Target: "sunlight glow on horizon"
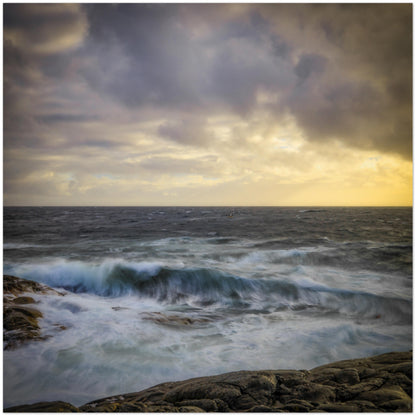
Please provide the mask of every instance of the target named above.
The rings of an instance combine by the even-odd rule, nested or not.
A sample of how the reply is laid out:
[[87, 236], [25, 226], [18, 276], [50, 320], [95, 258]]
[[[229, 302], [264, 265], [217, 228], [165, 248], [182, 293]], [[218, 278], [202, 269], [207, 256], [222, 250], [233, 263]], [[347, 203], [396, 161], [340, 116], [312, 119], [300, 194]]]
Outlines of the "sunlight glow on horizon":
[[200, 206], [413, 206], [412, 121], [412, 4], [326, 5], [290, 4], [162, 4], [157, 6], [146, 4], [4, 4], [4, 121], [3, 142], [4, 176], [3, 199], [5, 205]]

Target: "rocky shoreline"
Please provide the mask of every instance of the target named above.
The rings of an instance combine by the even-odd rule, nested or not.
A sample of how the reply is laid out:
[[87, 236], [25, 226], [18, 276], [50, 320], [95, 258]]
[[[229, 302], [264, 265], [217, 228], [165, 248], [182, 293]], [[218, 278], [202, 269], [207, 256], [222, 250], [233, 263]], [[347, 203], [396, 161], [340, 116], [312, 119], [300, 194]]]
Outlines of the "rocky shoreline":
[[369, 358], [342, 361], [318, 367], [309, 371], [305, 370], [274, 370], [233, 372], [215, 376], [190, 379], [185, 381], [163, 383], [140, 392], [118, 395], [91, 402], [78, 408], [66, 402], [45, 402], [8, 408], [5, 412], [375, 412], [412, 412], [412, 352], [393, 352]]
[[[372, 357], [341, 361], [321, 366], [311, 370], [282, 370], [238, 371], [215, 376], [196, 378], [183, 381], [163, 383], [140, 392], [118, 395], [98, 400], [76, 407], [69, 403], [58, 401], [16, 406], [5, 409], [4, 412], [49, 412], [223, 412], [412, 412], [412, 352], [392, 352]], [[16, 348], [23, 342], [43, 339], [37, 320], [42, 316], [34, 306], [36, 302], [27, 293], [50, 293], [61, 294], [44, 285], [11, 276], [4, 276], [4, 335], [5, 349]]]
[[38, 341], [46, 339], [41, 333], [38, 320], [43, 317], [42, 313], [36, 308], [36, 300], [30, 295], [37, 294], [53, 294], [59, 296], [64, 296], [61, 293], [43, 284], [17, 277], [8, 275], [3, 275], [3, 346], [4, 350], [13, 349], [28, 341]]

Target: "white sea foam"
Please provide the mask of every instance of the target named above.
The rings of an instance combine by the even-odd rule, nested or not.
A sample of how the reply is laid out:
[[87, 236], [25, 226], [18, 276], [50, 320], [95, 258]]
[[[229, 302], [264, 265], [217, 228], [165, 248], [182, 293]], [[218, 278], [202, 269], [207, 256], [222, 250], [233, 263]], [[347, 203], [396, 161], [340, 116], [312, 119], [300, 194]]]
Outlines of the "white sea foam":
[[[290, 310], [261, 314], [255, 311], [237, 315], [222, 314], [213, 311], [210, 319], [203, 325], [162, 324], [148, 318], [156, 313], [163, 313], [167, 316], [176, 316], [181, 313], [150, 299], [137, 301], [137, 297], [109, 298], [88, 294], [67, 294], [63, 297], [37, 295], [38, 306], [46, 318], [41, 321], [42, 331], [51, 338], [41, 342], [30, 343], [16, 350], [4, 352], [5, 406], [20, 403], [23, 396], [26, 403], [42, 400], [65, 400], [77, 405], [108, 395], [140, 390], [160, 382], [242, 369], [277, 368], [309, 368], [325, 363], [329, 360], [348, 358], [401, 348], [402, 343], [411, 339], [411, 330], [392, 330], [376, 320], [356, 323], [345, 317], [316, 319], [314, 313], [298, 312]], [[195, 318], [210, 316], [205, 308], [186, 312], [186, 316]]]
[[[5, 210], [5, 242], [11, 250], [5, 250], [4, 272], [45, 283], [65, 292], [65, 296], [33, 295], [44, 317], [40, 322], [42, 333], [51, 337], [41, 342], [30, 342], [18, 349], [4, 352], [4, 406], [44, 400], [65, 400], [78, 405], [97, 398], [139, 390], [161, 382], [244, 369], [279, 368], [309, 368], [339, 359], [355, 358], [389, 351], [410, 349], [412, 344], [411, 242], [411, 211], [369, 210], [330, 210], [326, 213], [299, 213], [297, 209], [238, 209], [231, 221], [228, 209], [206, 208], [188, 208], [90, 208], [71, 209], [71, 224], [62, 208], [35, 209], [27, 208], [20, 210]], [[39, 242], [47, 241], [50, 246], [34, 247], [30, 243], [35, 233]], [[400, 217], [403, 222], [391, 228], [391, 218]], [[16, 240], [16, 228], [20, 225], [20, 240]]]
[[[334, 284], [334, 279], [339, 284], [344, 276], [329, 273], [332, 279], [329, 286], [326, 278], [319, 280], [314, 277], [310, 269], [302, 266], [302, 270], [297, 267], [283, 277], [272, 276], [269, 269], [266, 275], [247, 277], [211, 268], [171, 268], [158, 263], [142, 262], [128, 262], [117, 259], [108, 259], [99, 264], [84, 263], [77, 261], [72, 262], [61, 260], [43, 264], [20, 265], [11, 270], [14, 274], [76, 293], [87, 293], [114, 298], [129, 295], [142, 299], [154, 299], [165, 305], [189, 305], [197, 307], [206, 307], [211, 306], [215, 308], [232, 307], [240, 310], [251, 309], [268, 310], [289, 307], [295, 308], [316, 307], [328, 309], [338, 314], [371, 318], [377, 315], [386, 322], [407, 322], [406, 317], [411, 315], [411, 300], [407, 297], [395, 296], [391, 293], [378, 294], [374, 291], [369, 292], [361, 287], [351, 288]], [[318, 271], [313, 267], [312, 272]]]

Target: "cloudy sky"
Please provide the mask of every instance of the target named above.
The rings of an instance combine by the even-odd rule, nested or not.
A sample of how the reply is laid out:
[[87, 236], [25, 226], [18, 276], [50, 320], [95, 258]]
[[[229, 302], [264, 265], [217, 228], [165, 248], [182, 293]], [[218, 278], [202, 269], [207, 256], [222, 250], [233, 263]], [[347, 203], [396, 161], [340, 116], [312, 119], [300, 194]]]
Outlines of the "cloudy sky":
[[32, 4], [4, 4], [4, 129], [3, 133], [4, 205], [412, 205], [412, 4], [108, 4]]

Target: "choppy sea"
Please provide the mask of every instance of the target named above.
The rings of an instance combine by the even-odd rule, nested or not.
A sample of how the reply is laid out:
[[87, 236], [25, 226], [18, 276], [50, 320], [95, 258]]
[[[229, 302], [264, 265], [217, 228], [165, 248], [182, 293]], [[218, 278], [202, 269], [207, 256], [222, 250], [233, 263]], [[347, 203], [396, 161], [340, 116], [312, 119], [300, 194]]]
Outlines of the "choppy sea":
[[244, 369], [307, 369], [336, 360], [355, 358], [392, 351], [405, 351], [412, 348], [412, 208], [303, 208], [123, 207], [4, 207], [3, 273], [44, 283], [63, 292], [65, 296], [35, 295], [44, 318], [40, 322], [43, 334], [51, 337], [3, 352], [4, 406], [42, 401], [62, 400], [78, 405], [106, 396], [138, 391], [159, 383]]

